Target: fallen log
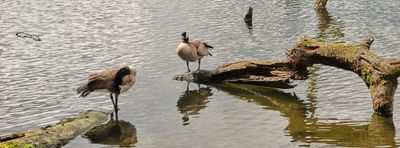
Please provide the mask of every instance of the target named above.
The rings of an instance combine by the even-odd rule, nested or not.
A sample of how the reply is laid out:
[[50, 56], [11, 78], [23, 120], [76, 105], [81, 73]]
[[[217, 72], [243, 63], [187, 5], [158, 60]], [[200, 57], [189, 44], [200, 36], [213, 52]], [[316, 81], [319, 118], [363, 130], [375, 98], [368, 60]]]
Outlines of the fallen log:
[[93, 127], [101, 124], [108, 120], [108, 113], [94, 110], [90, 110], [77, 116], [72, 118], [68, 118], [63, 120], [56, 124], [43, 127], [39, 129], [0, 136], [0, 148], [7, 147], [60, 147], [65, 144], [70, 140], [83, 133], [87, 131]]
[[303, 37], [287, 52], [288, 58], [295, 66], [296, 70], [304, 68], [313, 64], [320, 64], [332, 66], [354, 72], [360, 76], [370, 90], [374, 110], [381, 113], [391, 113], [393, 108], [393, 101], [398, 82], [397, 79], [400, 73], [400, 68], [392, 64], [387, 60], [379, 56], [370, 50], [369, 48], [373, 41], [371, 37], [365, 39], [359, 43], [354, 44], [340, 43], [328, 43], [321, 40], [313, 39], [307, 37]]
[[290, 84], [290, 79], [295, 73], [291, 70], [292, 64], [287, 61], [239, 61], [236, 62], [225, 64], [219, 67], [215, 70], [206, 70], [194, 71], [189, 73], [177, 75], [172, 79], [176, 80], [185, 81], [206, 84], [227, 82], [238, 83], [243, 83], [267, 86], [281, 88], [293, 88], [294, 86]]
[[380, 113], [391, 114], [393, 109], [393, 101], [395, 92], [398, 84], [397, 79], [400, 75], [400, 59], [390, 60], [382, 58], [375, 53], [369, 50], [372, 43], [374, 41], [372, 37], [368, 37], [359, 43], [352, 44], [344, 43], [329, 43], [322, 40], [309, 38], [305, 36], [300, 39], [293, 47], [287, 50], [287, 60], [283, 61], [242, 61], [225, 64], [214, 70], [209, 71], [205, 70], [195, 71], [190, 73], [177, 75], [173, 78], [176, 80], [186, 81], [207, 84], [229, 82], [262, 85], [279, 88], [290, 88], [295, 87], [289, 83], [293, 80], [305, 77], [297, 77], [300, 75], [307, 74], [307, 67], [317, 64], [321, 64], [340, 68], [354, 72], [360, 76], [370, 90], [374, 110]]

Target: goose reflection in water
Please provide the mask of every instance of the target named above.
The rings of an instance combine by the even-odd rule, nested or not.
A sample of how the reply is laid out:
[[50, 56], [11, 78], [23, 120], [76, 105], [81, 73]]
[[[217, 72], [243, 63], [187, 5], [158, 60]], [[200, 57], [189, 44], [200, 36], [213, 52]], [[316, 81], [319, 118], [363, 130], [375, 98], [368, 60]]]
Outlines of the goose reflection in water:
[[137, 139], [136, 130], [135, 126], [133, 125], [129, 122], [121, 120], [115, 120], [111, 117], [109, 121], [106, 123], [93, 128], [84, 135], [83, 137], [89, 139], [91, 143], [103, 144], [108, 145], [118, 145], [122, 147], [134, 147], [133, 144], [137, 143]]
[[[177, 107], [179, 112], [183, 115], [182, 119], [183, 121], [183, 125], [185, 125], [189, 124], [189, 116], [195, 117], [197, 117], [193, 115], [199, 115], [200, 110], [205, 108], [207, 103], [209, 102], [207, 97], [212, 96], [211, 88], [207, 87], [201, 87], [198, 83], [198, 89], [193, 90], [189, 90], [189, 87], [187, 87], [186, 91], [181, 95], [177, 103]], [[187, 86], [189, 86], [189, 82]]]
[[395, 127], [392, 116], [385, 116], [375, 113], [373, 114], [369, 123], [363, 124], [341, 122], [339, 123], [324, 123], [324, 121], [309, 114], [314, 115], [317, 107], [315, 103], [308, 103], [289, 93], [281, 92], [280, 90], [257, 86], [236, 84], [219, 84], [212, 86], [227, 93], [235, 96], [239, 99], [262, 106], [269, 110], [279, 111], [281, 115], [287, 118], [288, 122], [285, 132], [287, 135], [292, 137], [292, 142], [300, 142], [302, 146], [308, 147], [310, 143], [321, 143], [343, 147], [375, 147], [379, 146], [392, 147], [398, 146], [395, 140]]

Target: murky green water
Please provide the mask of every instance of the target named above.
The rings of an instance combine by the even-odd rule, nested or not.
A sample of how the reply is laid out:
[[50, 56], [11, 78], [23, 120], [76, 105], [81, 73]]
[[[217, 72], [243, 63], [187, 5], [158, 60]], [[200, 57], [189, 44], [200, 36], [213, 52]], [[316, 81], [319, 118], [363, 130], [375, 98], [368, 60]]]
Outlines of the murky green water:
[[[395, 100], [393, 117], [382, 117], [373, 113], [368, 89], [358, 77], [351, 72], [320, 65], [311, 66], [312, 74], [308, 80], [295, 82], [297, 88], [282, 90], [255, 86], [230, 84], [209, 86], [192, 84], [186, 91], [186, 82], [178, 82], [170, 79], [175, 75], [186, 71], [185, 63], [178, 58], [175, 52], [182, 31], [187, 31], [191, 37], [204, 39], [214, 46], [213, 57], [206, 57], [202, 62], [202, 69], [212, 69], [226, 62], [248, 59], [285, 59], [285, 49], [290, 48], [298, 38], [304, 35], [326, 39], [335, 42], [355, 42], [369, 34], [376, 39], [371, 49], [384, 57], [399, 57], [400, 37], [400, 2], [387, 0], [377, 1], [329, 1], [327, 11], [315, 12], [310, 1], [221, 1], [133, 0], [111, 1], [86, 1], [2, 0], [0, 4], [0, 92], [0, 134], [36, 128], [91, 108], [106, 109], [111, 110], [112, 106], [107, 94], [95, 93], [86, 98], [78, 98], [74, 91], [89, 73], [112, 67], [135, 63], [138, 68], [138, 79], [133, 89], [121, 95], [119, 117], [123, 122], [121, 133], [110, 133], [124, 137], [119, 139], [112, 136], [93, 137], [86, 135], [75, 139], [64, 147], [107, 147], [113, 145], [145, 147], [250, 147], [353, 146], [357, 147], [380, 146], [390, 147], [399, 145], [400, 139], [398, 135], [400, 118], [399, 103]], [[252, 6], [254, 10], [253, 29], [249, 30], [242, 19], [247, 6]], [[21, 31], [38, 34], [42, 40], [38, 42], [25, 38], [19, 38], [14, 34]], [[109, 130], [114, 128], [111, 122], [102, 128]], [[197, 64], [191, 64], [191, 69], [196, 68]]]

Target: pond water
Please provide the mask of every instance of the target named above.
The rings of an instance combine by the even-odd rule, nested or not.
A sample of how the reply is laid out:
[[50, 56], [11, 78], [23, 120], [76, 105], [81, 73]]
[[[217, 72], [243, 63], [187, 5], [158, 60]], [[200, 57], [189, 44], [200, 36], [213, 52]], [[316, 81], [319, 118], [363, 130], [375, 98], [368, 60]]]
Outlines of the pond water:
[[[171, 81], [173, 75], [186, 72], [186, 64], [175, 54], [175, 48], [181, 41], [181, 32], [186, 31], [192, 38], [201, 38], [214, 47], [213, 56], [202, 59], [202, 69], [212, 69], [224, 63], [232, 61], [252, 59], [264, 60], [268, 59], [281, 60], [285, 59], [285, 50], [290, 48], [303, 34], [336, 42], [344, 42], [354, 43], [369, 35], [376, 39], [370, 49], [385, 57], [400, 57], [400, 8], [400, 1], [383, 0], [379, 1], [362, 0], [354, 1], [329, 1], [327, 11], [315, 12], [311, 1], [301, 0], [240, 1], [228, 0], [216, 0], [212, 1], [200, 0], [122, 0], [118, 1], [92, 0], [83, 1], [73, 0], [1, 0], [0, 8], [0, 135], [23, 130], [37, 128], [84, 111], [88, 109], [102, 109], [111, 110], [112, 106], [107, 94], [95, 93], [85, 98], [78, 98], [75, 90], [88, 74], [108, 68], [136, 64], [138, 71], [137, 82], [131, 90], [121, 95], [119, 117], [132, 132], [127, 134], [136, 139], [127, 142], [113, 139], [101, 142], [89, 140], [88, 136], [78, 137], [64, 147], [107, 147], [113, 145], [145, 147], [289, 147], [312, 146], [354, 146], [358, 147], [371, 146], [398, 146], [400, 142], [399, 134], [400, 126], [399, 93], [396, 92], [393, 117], [382, 117], [373, 113], [369, 91], [360, 78], [354, 73], [326, 66], [316, 65], [309, 68], [312, 72], [308, 80], [294, 82], [298, 87], [283, 90], [256, 86], [231, 84], [203, 85], [190, 84], [186, 91], [186, 82]], [[254, 20], [252, 29], [248, 29], [242, 19], [247, 6], [254, 7]], [[17, 38], [16, 33], [21, 31], [39, 35], [42, 41], [37, 41], [27, 38]], [[191, 63], [191, 69], [197, 68], [197, 63]]]

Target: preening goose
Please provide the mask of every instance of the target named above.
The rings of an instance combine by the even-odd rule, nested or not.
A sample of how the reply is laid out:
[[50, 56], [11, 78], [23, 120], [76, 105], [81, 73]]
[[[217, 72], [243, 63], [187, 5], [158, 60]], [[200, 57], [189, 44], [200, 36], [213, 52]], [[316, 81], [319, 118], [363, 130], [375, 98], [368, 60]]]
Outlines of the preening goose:
[[[125, 92], [131, 88], [134, 84], [136, 79], [136, 71], [135, 67], [132, 65], [128, 67], [127, 67], [107, 69], [103, 71], [96, 73], [90, 74], [84, 83], [76, 90], [78, 94], [82, 97], [84, 97], [88, 96], [91, 92], [98, 91], [103, 92], [110, 93], [110, 97], [114, 107], [114, 109], [116, 113], [116, 118], [118, 121], [118, 98], [119, 94]], [[115, 94], [115, 100], [114, 102], [113, 94]]]
[[200, 70], [200, 66], [201, 60], [204, 56], [208, 56], [208, 55], [212, 56], [212, 55], [209, 51], [209, 49], [213, 49], [213, 47], [202, 41], [197, 39], [193, 40], [189, 40], [189, 37], [188, 37], [186, 32], [183, 32], [182, 35], [182, 43], [181, 43], [177, 46], [176, 51], [178, 55], [182, 60], [186, 61], [188, 72], [190, 72], [189, 63], [189, 62], [193, 62], [198, 61], [198, 70]]

